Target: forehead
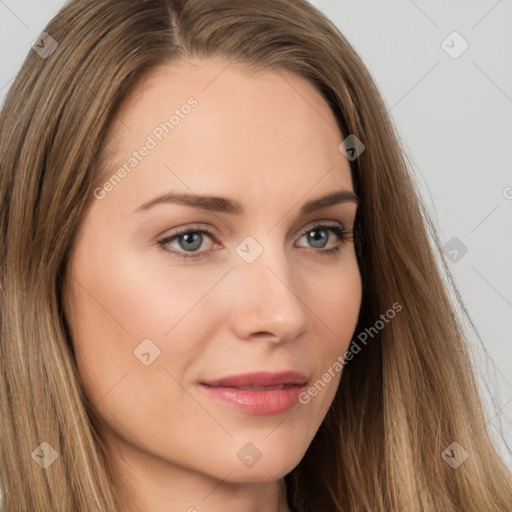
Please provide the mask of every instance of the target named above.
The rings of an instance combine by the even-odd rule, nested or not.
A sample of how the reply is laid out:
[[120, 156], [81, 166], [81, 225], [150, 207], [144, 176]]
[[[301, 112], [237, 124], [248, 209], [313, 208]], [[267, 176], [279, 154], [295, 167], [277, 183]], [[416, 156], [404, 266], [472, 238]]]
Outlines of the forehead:
[[[249, 192], [270, 197], [274, 192], [286, 190], [297, 200], [313, 187], [320, 187], [318, 193], [333, 187], [352, 188], [349, 163], [338, 149], [342, 135], [331, 110], [320, 92], [304, 78], [287, 71], [261, 70], [220, 58], [173, 62], [156, 68], [139, 80], [122, 102], [104, 143], [109, 158], [104, 170], [107, 178], [122, 166], [130, 172], [121, 185], [125, 194], [160, 193], [164, 182], [197, 193]], [[136, 155], [145, 145], [144, 156]], [[133, 166], [127, 165], [131, 157]]]

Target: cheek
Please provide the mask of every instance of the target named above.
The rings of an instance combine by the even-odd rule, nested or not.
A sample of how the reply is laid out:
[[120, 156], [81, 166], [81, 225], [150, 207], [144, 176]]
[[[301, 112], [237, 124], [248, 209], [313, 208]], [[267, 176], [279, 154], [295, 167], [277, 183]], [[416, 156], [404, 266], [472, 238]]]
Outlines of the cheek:
[[347, 332], [354, 329], [357, 322], [361, 303], [362, 291], [361, 281], [358, 269], [354, 269], [344, 274], [338, 279], [329, 280], [324, 292], [317, 294], [315, 303], [322, 314], [322, 317], [333, 332], [344, 336]]
[[193, 316], [198, 305], [222, 277], [224, 270], [207, 267], [187, 269], [169, 266], [165, 256], [160, 256], [155, 264], [148, 258], [149, 263], [145, 263], [144, 258], [136, 256], [130, 258], [121, 256], [110, 268], [97, 264], [94, 269], [82, 273], [84, 279], [94, 291], [94, 297], [101, 305], [105, 311], [99, 313], [108, 323], [114, 323], [135, 340], [150, 337], [162, 338], [167, 336], [180, 322]]
[[[310, 274], [303, 284], [307, 291], [304, 299], [313, 320], [311, 331], [301, 347], [314, 372], [308, 385], [299, 398], [298, 410], [283, 422], [273, 433], [274, 444], [268, 444], [268, 450], [284, 459], [292, 453], [296, 456], [295, 463], [299, 463], [332, 404], [343, 372], [343, 357], [349, 346], [358, 320], [362, 295], [362, 284], [358, 267], [355, 258], [348, 258], [341, 272], [330, 271], [316, 275], [316, 282]], [[304, 442], [301, 449], [297, 448], [300, 440]]]
[[102, 400], [108, 394], [113, 395], [114, 386], [123, 390], [130, 399], [145, 396], [138, 404], [147, 403], [148, 397], [169, 396], [169, 383], [171, 379], [166, 369], [180, 382], [188, 367], [200, 354], [213, 320], [218, 319], [217, 324], [222, 324], [219, 301], [215, 301], [214, 293], [209, 293], [225, 272], [221, 269], [202, 269], [197, 267], [183, 271], [171, 267], [165, 257], [158, 257], [158, 264], [148, 264], [135, 256], [129, 257], [111, 249], [115, 244], [103, 244], [109, 251], [92, 250], [90, 245], [83, 240], [77, 244], [76, 256], [72, 262], [71, 296], [73, 316], [69, 318], [78, 369], [93, 404]]
[[[205, 320], [207, 314], [200, 300], [219, 278], [211, 275], [203, 280], [195, 280], [195, 287], [177, 277], [170, 289], [169, 281], [121, 260], [115, 265], [102, 264], [92, 259], [74, 261], [71, 291], [73, 315], [69, 317], [78, 370], [88, 397], [102, 421], [108, 426], [106, 432], [114, 431], [134, 445], [149, 448], [155, 440], [155, 452], [176, 453], [176, 447], [172, 439], [183, 439], [183, 424], [199, 425], [205, 413], [179, 383], [194, 360], [200, 357], [202, 340], [207, 340], [205, 323], [198, 322], [198, 313]], [[202, 425], [206, 432], [212, 429], [207, 415]], [[209, 301], [210, 316], [215, 305]]]
[[344, 356], [350, 345], [358, 320], [362, 297], [362, 282], [355, 255], [351, 254], [342, 272], [338, 272], [334, 277], [332, 271], [329, 279], [326, 275], [317, 281], [323, 283], [323, 288], [316, 288], [316, 293], [310, 292], [311, 307], [311, 316], [316, 318], [317, 332], [319, 336], [308, 337], [309, 343], [315, 343], [314, 348], [309, 347], [309, 355], [315, 362], [316, 373], [310, 388], [305, 391], [307, 395], [304, 399], [304, 404], [311, 402], [314, 408], [318, 408], [318, 412], [325, 413], [329, 407], [333, 399], [342, 374]]
[[355, 255], [350, 251], [342, 268], [337, 270], [337, 272], [331, 271], [317, 277], [318, 286], [314, 287], [312, 279], [308, 285], [311, 315], [317, 318], [319, 325], [324, 327], [325, 335], [322, 344], [324, 352], [330, 354], [344, 352], [349, 344], [357, 323], [362, 299], [362, 286], [361, 277]]

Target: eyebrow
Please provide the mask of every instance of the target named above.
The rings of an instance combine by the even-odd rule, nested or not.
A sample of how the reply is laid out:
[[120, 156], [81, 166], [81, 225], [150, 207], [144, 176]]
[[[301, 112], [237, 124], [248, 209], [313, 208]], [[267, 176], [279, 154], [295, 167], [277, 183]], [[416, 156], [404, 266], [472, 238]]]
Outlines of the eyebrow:
[[[159, 204], [179, 204], [214, 212], [242, 215], [245, 211], [244, 206], [239, 201], [223, 197], [176, 193], [170, 192], [157, 197], [141, 205], [136, 211], [145, 211]], [[303, 205], [300, 211], [301, 214], [306, 214], [332, 205], [349, 202], [358, 203], [358, 198], [352, 191], [346, 190], [340, 190], [310, 201]]]

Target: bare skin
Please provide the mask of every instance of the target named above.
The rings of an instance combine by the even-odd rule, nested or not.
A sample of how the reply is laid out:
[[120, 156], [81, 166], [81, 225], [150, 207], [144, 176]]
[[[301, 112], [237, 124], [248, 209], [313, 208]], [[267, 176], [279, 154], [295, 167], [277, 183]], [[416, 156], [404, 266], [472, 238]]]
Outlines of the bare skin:
[[[357, 203], [347, 200], [306, 213], [299, 212], [307, 202], [340, 191], [353, 192], [349, 163], [338, 147], [343, 139], [328, 104], [314, 87], [294, 74], [270, 71], [256, 73], [251, 68], [218, 58], [168, 64], [149, 74], [124, 100], [106, 141], [116, 150], [101, 186], [152, 136], [156, 144], [115, 186], [102, 188], [85, 213], [70, 260], [67, 310], [79, 371], [99, 419], [126, 510], [152, 512], [288, 511], [282, 478], [298, 465], [330, 406], [341, 377], [340, 372], [305, 405], [300, 402], [283, 412], [263, 414], [239, 409], [205, 392], [203, 381], [241, 374], [295, 370], [307, 376], [307, 389], [319, 379], [347, 349], [356, 326], [361, 300], [361, 279], [352, 242], [329, 228], [352, 229]], [[214, 212], [182, 204], [160, 202], [144, 209], [139, 207], [168, 192], [229, 198], [241, 202], [245, 213]], [[153, 131], [191, 96], [198, 101], [160, 141]], [[188, 228], [190, 234], [174, 238], [177, 228]], [[206, 228], [213, 236], [196, 232]]]

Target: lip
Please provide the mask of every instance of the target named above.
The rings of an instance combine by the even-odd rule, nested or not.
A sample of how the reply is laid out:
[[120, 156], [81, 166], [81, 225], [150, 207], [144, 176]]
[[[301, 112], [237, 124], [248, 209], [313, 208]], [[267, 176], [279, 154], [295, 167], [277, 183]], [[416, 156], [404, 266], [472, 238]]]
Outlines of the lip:
[[213, 380], [200, 382], [200, 389], [216, 399], [223, 402], [229, 406], [248, 413], [264, 415], [277, 414], [290, 409], [297, 404], [300, 393], [305, 389], [308, 378], [303, 374], [296, 371], [286, 371], [277, 373], [261, 372], [231, 376]]

